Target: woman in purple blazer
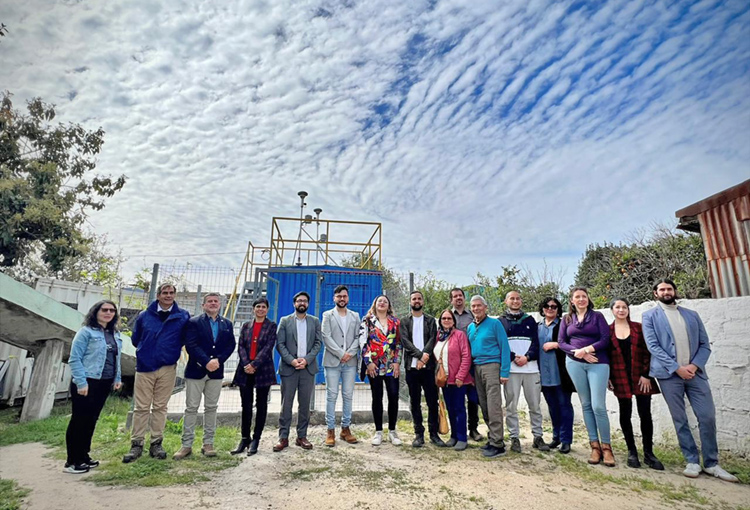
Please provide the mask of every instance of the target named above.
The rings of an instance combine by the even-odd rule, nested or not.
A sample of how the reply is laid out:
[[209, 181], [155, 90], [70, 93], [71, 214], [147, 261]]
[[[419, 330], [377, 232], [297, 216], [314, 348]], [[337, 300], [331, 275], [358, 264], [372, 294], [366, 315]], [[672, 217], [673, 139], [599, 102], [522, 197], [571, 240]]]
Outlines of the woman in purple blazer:
[[[231, 452], [234, 456], [248, 449], [248, 456], [256, 454], [266, 421], [268, 396], [271, 386], [277, 383], [274, 367], [273, 354], [277, 338], [277, 324], [267, 319], [269, 304], [267, 299], [262, 297], [253, 301], [254, 319], [242, 325], [238, 345], [239, 363], [232, 383], [240, 388], [242, 407], [241, 430], [242, 438], [236, 449]], [[250, 430], [254, 402], [257, 411], [252, 441], [250, 437]]]
[[606, 466], [613, 467], [615, 462], [610, 439], [610, 425], [606, 407], [606, 398], [609, 375], [609, 363], [610, 331], [608, 323], [602, 314], [594, 310], [586, 288], [577, 287], [571, 292], [569, 310], [561, 322], [558, 338], [559, 348], [567, 354], [566, 368], [579, 396], [592, 451], [589, 463], [596, 464], [603, 462]]

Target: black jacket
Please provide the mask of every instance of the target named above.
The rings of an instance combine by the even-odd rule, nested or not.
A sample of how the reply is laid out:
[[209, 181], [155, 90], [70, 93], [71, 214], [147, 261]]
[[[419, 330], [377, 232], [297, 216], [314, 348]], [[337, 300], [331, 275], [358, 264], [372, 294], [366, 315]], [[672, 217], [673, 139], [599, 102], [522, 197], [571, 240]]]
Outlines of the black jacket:
[[435, 362], [432, 355], [437, 338], [437, 325], [434, 317], [424, 313], [424, 348], [421, 350], [416, 347], [413, 341], [413, 317], [410, 315], [400, 320], [400, 335], [402, 344], [404, 351], [404, 369], [411, 369], [412, 359], [415, 358], [421, 359], [424, 353], [430, 354], [430, 358], [427, 365], [434, 368]]
[[[201, 379], [207, 375], [212, 379], [224, 379], [224, 364], [235, 349], [236, 344], [233, 323], [224, 317], [219, 316], [219, 329], [216, 342], [214, 342], [209, 317], [204, 313], [189, 320], [186, 328], [185, 345], [189, 357], [185, 372], [185, 378], [194, 379]], [[210, 372], [204, 367], [213, 358], [218, 359], [220, 365], [217, 370]]]

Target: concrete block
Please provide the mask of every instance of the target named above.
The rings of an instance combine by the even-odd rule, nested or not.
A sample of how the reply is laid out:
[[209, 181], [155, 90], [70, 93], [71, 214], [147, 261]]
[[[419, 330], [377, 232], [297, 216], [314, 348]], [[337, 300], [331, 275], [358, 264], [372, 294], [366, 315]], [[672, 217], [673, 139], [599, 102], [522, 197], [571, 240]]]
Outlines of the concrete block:
[[62, 360], [65, 343], [61, 340], [47, 340], [35, 359], [29, 390], [25, 399], [21, 416], [21, 423], [45, 418], [49, 416], [54, 403], [59, 373], [62, 368]]

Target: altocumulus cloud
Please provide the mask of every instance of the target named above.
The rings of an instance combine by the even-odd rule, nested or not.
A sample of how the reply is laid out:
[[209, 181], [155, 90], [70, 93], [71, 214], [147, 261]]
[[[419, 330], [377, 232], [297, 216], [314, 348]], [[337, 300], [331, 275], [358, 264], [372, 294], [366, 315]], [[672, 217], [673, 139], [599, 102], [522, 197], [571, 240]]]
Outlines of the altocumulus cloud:
[[[0, 45], [4, 87], [14, 92], [17, 103], [35, 95], [58, 104], [60, 118], [107, 130], [100, 171], [129, 175], [128, 186], [90, 221], [129, 254], [242, 251], [247, 238], [265, 244], [271, 215], [295, 215], [300, 188], [310, 192], [309, 205], [323, 207], [325, 217], [384, 222], [386, 263], [400, 270], [432, 271], [448, 280], [466, 284], [477, 270], [494, 275], [503, 264], [519, 263], [538, 268], [544, 260], [571, 273], [587, 243], [618, 240], [634, 229], [672, 216], [675, 210], [747, 178], [750, 166], [750, 4], [743, 1], [709, 2], [612, 1], [606, 2], [534, 1], [325, 2], [307, 1], [170, 1], [46, 2], [37, 0], [5, 6], [4, 20], [11, 32]], [[221, 256], [196, 261], [237, 266], [239, 256]], [[133, 256], [133, 268], [145, 262]]]

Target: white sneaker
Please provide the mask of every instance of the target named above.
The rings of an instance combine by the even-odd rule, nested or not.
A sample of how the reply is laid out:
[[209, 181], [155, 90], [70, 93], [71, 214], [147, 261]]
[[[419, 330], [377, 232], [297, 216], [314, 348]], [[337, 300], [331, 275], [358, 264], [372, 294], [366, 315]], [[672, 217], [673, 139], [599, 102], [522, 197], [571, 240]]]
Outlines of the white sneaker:
[[395, 446], [400, 446], [403, 444], [397, 433], [397, 431], [393, 430], [389, 430], [389, 439], [391, 443]]
[[704, 468], [703, 471], [708, 474], [716, 477], [722, 480], [735, 483], [739, 482], [738, 478], [731, 474], [726, 471], [717, 464], [717, 465], [708, 468]]
[[701, 471], [701, 465], [693, 463], [688, 463], [684, 471], [683, 470], [683, 475], [690, 478], [696, 478], [700, 475]]
[[383, 434], [382, 431], [376, 431], [375, 434], [372, 439], [371, 444], [374, 446], [380, 446], [382, 443], [383, 438]]

